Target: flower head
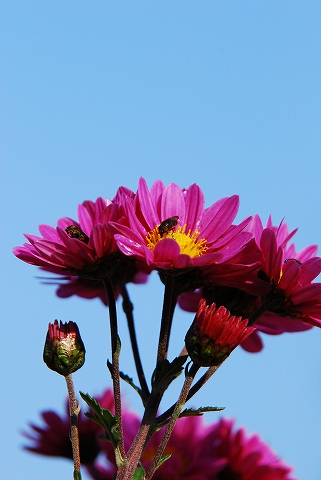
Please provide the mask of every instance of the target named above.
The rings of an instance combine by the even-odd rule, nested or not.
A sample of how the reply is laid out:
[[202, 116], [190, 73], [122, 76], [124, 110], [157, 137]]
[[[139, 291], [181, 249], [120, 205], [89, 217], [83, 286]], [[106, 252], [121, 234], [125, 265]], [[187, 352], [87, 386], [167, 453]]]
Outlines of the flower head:
[[208, 264], [226, 261], [236, 255], [253, 235], [243, 231], [250, 219], [245, 220], [239, 225], [232, 225], [238, 211], [239, 199], [237, 195], [227, 198], [220, 199], [209, 208], [204, 208], [204, 196], [202, 191], [195, 183], [187, 189], [182, 189], [177, 185], [172, 183], [166, 187], [161, 181], [156, 181], [149, 190], [145, 181], [142, 177], [139, 182], [137, 193], [134, 199], [123, 198], [122, 204], [126, 212], [128, 226], [121, 222], [110, 222], [110, 229], [120, 250], [127, 256], [132, 256], [145, 262], [148, 268], [166, 271], [179, 271], [192, 268], [201, 268]]
[[275, 335], [287, 332], [297, 332], [310, 329], [314, 325], [321, 326], [321, 283], [312, 282], [321, 271], [321, 259], [315, 256], [317, 251], [317, 245], [310, 245], [297, 253], [294, 243], [288, 244], [296, 231], [289, 232], [287, 225], [283, 222], [277, 227], [273, 225], [270, 217], [265, 228], [259, 217], [255, 216], [246, 230], [252, 231], [258, 255], [255, 256], [253, 265], [215, 265], [209, 275], [207, 285], [201, 289], [194, 292], [185, 293], [180, 296], [179, 301], [181, 308], [188, 311], [196, 311], [200, 299], [205, 298], [208, 305], [215, 302], [217, 306], [224, 306], [234, 315], [249, 319], [259, 308], [266, 311], [255, 321], [256, 330], [240, 345], [246, 350], [253, 353], [262, 350], [263, 343], [259, 332]]
[[[66, 217], [58, 220], [56, 228], [46, 225], [40, 225], [39, 230], [42, 236], [24, 235], [30, 243], [26, 243], [21, 247], [15, 247], [13, 253], [20, 259], [28, 263], [41, 267], [46, 270], [57, 274], [79, 276], [84, 278], [99, 279], [110, 276], [118, 265], [119, 259], [119, 252], [115, 242], [108, 233], [106, 225], [109, 220], [117, 220], [121, 215], [121, 208], [117, 203], [98, 198], [95, 202], [85, 201], [78, 208], [78, 221]], [[138, 269], [134, 269], [134, 275]], [[131, 274], [133, 269], [129, 269]]]
[[274, 313], [280, 316], [301, 320], [312, 325], [321, 326], [321, 283], [313, 283], [313, 281], [321, 272], [321, 258], [317, 257], [310, 257], [306, 253], [297, 255], [293, 252], [294, 257], [288, 257], [287, 249], [281, 245], [279, 246], [277, 240], [277, 235], [273, 230], [266, 228], [262, 233], [260, 245], [262, 256], [262, 271], [272, 286], [272, 291], [264, 297], [263, 303], [267, 311]]
[[217, 309], [215, 303], [209, 306], [206, 305], [205, 299], [200, 300], [198, 310], [194, 321], [186, 335], [185, 341], [187, 350], [193, 361], [202, 366], [212, 366], [221, 364], [237, 346], [255, 330], [255, 327], [247, 327], [247, 320], [244, 320], [240, 317], [231, 316], [229, 311], [222, 306]]
[[70, 374], [81, 368], [85, 360], [85, 348], [81, 338], [77, 324], [71, 321], [65, 323], [63, 324], [60, 320], [60, 327], [57, 320], [52, 324], [49, 323], [47, 336], [44, 348], [43, 357], [45, 363], [50, 369], [60, 374], [65, 376]]

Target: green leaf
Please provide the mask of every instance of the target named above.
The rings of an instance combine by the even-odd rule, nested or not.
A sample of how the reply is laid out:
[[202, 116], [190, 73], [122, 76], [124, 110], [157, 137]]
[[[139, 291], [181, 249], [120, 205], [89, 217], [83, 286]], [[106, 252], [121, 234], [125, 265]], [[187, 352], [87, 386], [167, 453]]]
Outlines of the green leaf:
[[126, 382], [128, 384], [142, 397], [142, 393], [140, 388], [135, 384], [132, 378], [122, 372], [120, 372], [120, 378]]
[[162, 456], [157, 465], [157, 469], [166, 461], [171, 457], [171, 454], [167, 454], [167, 455]]
[[162, 391], [166, 390], [172, 381], [180, 375], [183, 369], [183, 366], [186, 361], [188, 357], [187, 355], [176, 357], [171, 363], [166, 358], [157, 369], [155, 369], [152, 380], [153, 391]]
[[202, 415], [207, 412], [221, 411], [225, 409], [225, 407], [217, 407], [207, 406], [205, 407], [200, 407], [197, 409], [190, 408], [188, 409], [183, 410], [183, 411], [180, 415], [180, 417], [194, 416], [198, 416]]
[[103, 408], [95, 399], [88, 394], [82, 393], [84, 392], [79, 392], [83, 399], [91, 409], [94, 413], [86, 412], [85, 416], [93, 421], [102, 427], [105, 431], [105, 435], [99, 435], [99, 438], [106, 441], [110, 441], [115, 449], [121, 438], [117, 431], [118, 421], [116, 417], [107, 409]]
[[136, 468], [135, 472], [132, 478], [134, 480], [144, 480], [145, 478], [145, 473], [146, 473], [144, 468], [143, 467], [139, 467], [137, 468]]

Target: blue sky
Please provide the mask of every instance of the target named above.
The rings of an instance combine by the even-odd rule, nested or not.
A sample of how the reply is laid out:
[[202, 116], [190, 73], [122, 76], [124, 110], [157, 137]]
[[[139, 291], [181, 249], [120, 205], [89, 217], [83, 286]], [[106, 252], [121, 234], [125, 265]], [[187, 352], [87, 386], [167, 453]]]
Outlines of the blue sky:
[[[321, 114], [320, 22], [321, 8], [318, 2], [306, 1], [263, 2], [179, 1], [146, 2], [14, 1], [1, 3], [1, 147], [3, 162], [1, 179], [2, 249], [2, 369], [1, 394], [3, 408], [1, 423], [2, 478], [71, 478], [71, 464], [67, 461], [36, 457], [22, 451], [23, 440], [20, 433], [29, 420], [39, 424], [39, 411], [51, 408], [63, 411], [65, 388], [62, 378], [47, 369], [42, 360], [42, 350], [48, 322], [57, 319], [78, 321], [87, 350], [86, 365], [75, 375], [76, 389], [99, 394], [110, 382], [105, 363], [109, 350], [106, 311], [98, 300], [58, 299], [53, 286], [45, 286], [36, 278], [40, 272], [11, 255], [12, 246], [23, 244], [23, 233], [36, 233], [39, 223], [55, 224], [61, 216], [75, 217], [77, 205], [87, 198], [112, 197], [119, 185], [136, 190], [139, 176], [145, 176], [149, 185], [157, 178], [185, 187], [195, 182], [204, 190], [207, 207], [220, 197], [238, 193], [242, 199], [238, 220], [257, 212], [265, 221], [270, 213], [276, 223], [284, 217], [291, 229], [299, 227], [295, 242], [298, 248], [320, 242]], [[301, 480], [319, 480], [321, 472], [321, 421], [320, 330], [314, 329], [308, 332], [266, 338], [263, 353], [251, 355], [241, 350], [234, 352], [208, 385], [195, 398], [196, 405], [212, 404], [226, 406], [225, 415], [234, 418], [251, 432], [259, 432], [286, 461], [296, 467], [296, 476]], [[146, 362], [154, 355], [162, 291], [157, 277], [153, 275], [147, 287], [131, 287], [141, 340], [148, 327], [151, 338], [145, 348]], [[173, 339], [180, 348], [181, 338], [193, 317], [178, 310]], [[129, 375], [134, 373], [125, 333], [121, 366]], [[134, 393], [125, 387], [124, 393], [135, 409], [141, 408]], [[207, 421], [217, 419], [213, 413]]]

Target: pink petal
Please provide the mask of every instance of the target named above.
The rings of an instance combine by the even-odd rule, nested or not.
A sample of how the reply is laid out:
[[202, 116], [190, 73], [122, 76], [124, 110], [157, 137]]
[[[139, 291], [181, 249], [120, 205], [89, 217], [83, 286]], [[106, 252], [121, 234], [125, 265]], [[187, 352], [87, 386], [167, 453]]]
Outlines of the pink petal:
[[163, 193], [161, 200], [161, 221], [176, 215], [180, 217], [179, 223], [184, 222], [185, 218], [185, 202], [182, 190], [176, 184], [172, 183], [166, 187]]
[[188, 228], [190, 228], [192, 232], [197, 229], [204, 210], [204, 206], [205, 202], [203, 193], [199, 186], [194, 184], [188, 188], [185, 201], [186, 205], [186, 213], [185, 218], [181, 220], [181, 224], [187, 223]]
[[[222, 199], [214, 204], [206, 210], [201, 221], [200, 228], [201, 233], [210, 243], [222, 236], [225, 231], [229, 228], [235, 217], [237, 213], [239, 205], [239, 197], [235, 195], [226, 199]], [[220, 207], [217, 211], [217, 205], [219, 203]]]

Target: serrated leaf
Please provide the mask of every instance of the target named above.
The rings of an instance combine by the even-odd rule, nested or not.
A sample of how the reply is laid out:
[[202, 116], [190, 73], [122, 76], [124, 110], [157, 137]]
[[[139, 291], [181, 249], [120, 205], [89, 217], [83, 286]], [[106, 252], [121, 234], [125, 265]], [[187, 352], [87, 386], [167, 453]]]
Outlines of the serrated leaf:
[[93, 421], [102, 427], [105, 431], [105, 435], [99, 435], [99, 439], [100, 438], [106, 441], [110, 441], [115, 449], [121, 438], [117, 431], [118, 421], [116, 417], [109, 410], [104, 408], [92, 397], [88, 394], [82, 393], [84, 392], [79, 392], [83, 399], [91, 409], [94, 413], [86, 412], [85, 416]]
[[153, 376], [152, 383], [154, 391], [161, 390], [165, 390], [169, 386], [172, 381], [180, 375], [183, 369], [183, 366], [186, 361], [188, 357], [187, 355], [177, 357], [171, 362], [165, 359], [154, 373]]
[[146, 473], [144, 468], [142, 467], [137, 467], [134, 474], [132, 478], [134, 480], [144, 480], [145, 478], [145, 473]]

